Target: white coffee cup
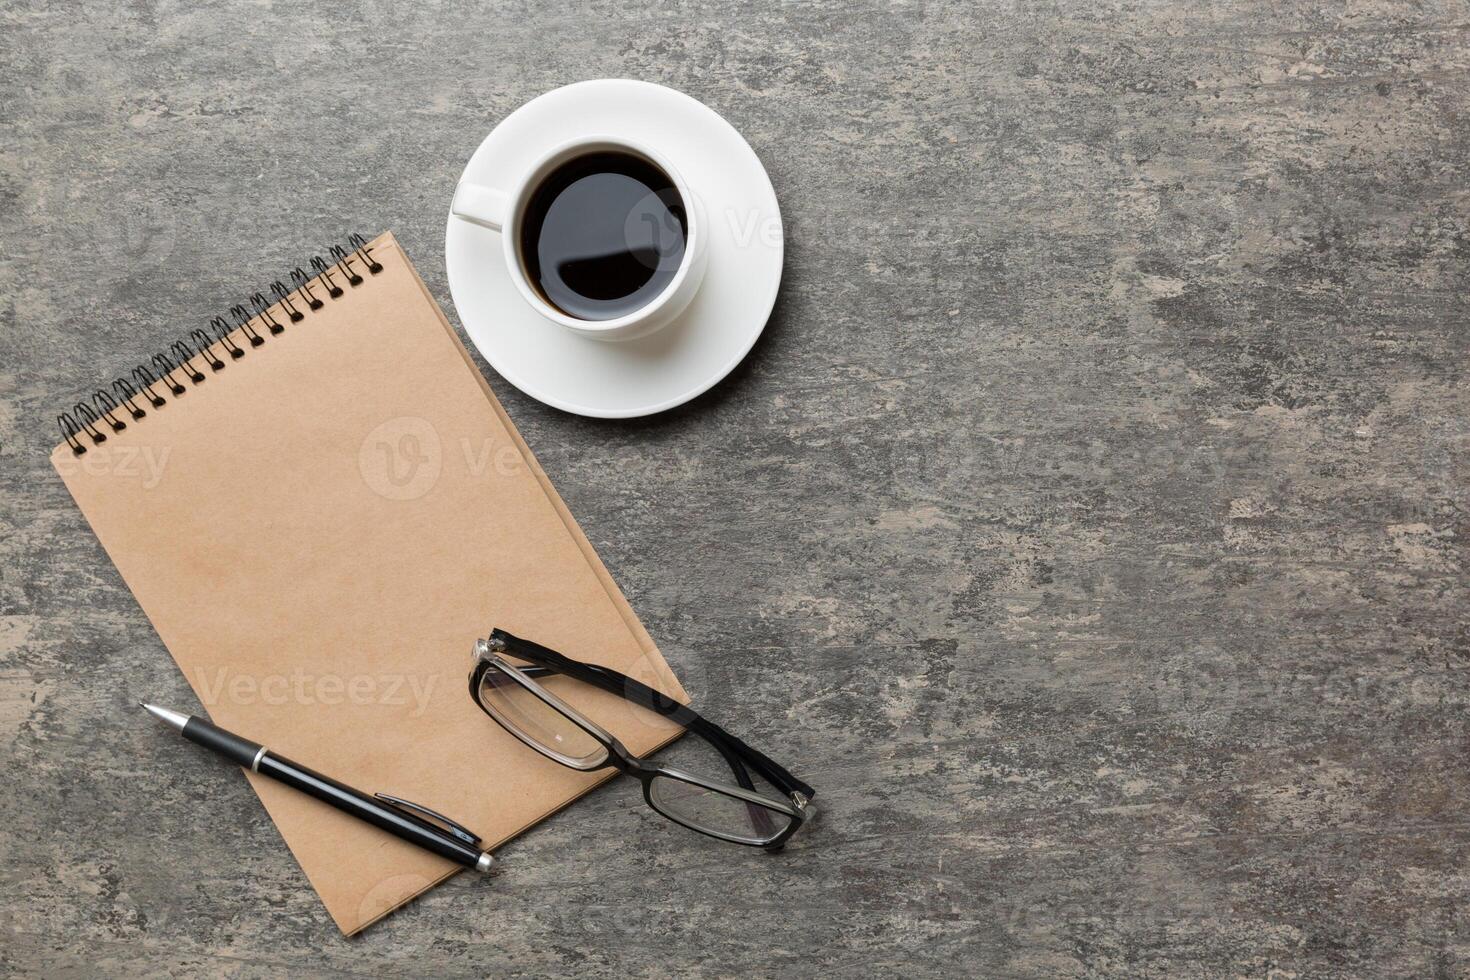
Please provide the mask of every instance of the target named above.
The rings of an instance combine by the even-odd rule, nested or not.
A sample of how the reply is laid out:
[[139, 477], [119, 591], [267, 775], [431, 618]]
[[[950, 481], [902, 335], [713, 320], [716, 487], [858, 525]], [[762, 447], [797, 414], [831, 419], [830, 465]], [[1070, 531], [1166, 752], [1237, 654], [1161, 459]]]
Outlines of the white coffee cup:
[[[645, 336], [673, 322], [698, 292], [707, 265], [706, 220], [700, 200], [694, 196], [678, 170], [663, 156], [651, 148], [625, 138], [606, 136], [585, 136], [558, 145], [519, 174], [504, 189], [461, 181], [456, 190], [450, 210], [455, 216], [501, 233], [504, 258], [510, 277], [526, 303], [545, 320], [589, 338], [616, 342]], [[529, 281], [521, 254], [521, 223], [533, 194], [556, 169], [575, 158], [598, 152], [622, 152], [641, 157], [664, 172], [673, 184], [684, 205], [686, 228], [682, 262], [665, 289], [638, 309], [615, 319], [592, 320], [573, 317], [551, 305]]]

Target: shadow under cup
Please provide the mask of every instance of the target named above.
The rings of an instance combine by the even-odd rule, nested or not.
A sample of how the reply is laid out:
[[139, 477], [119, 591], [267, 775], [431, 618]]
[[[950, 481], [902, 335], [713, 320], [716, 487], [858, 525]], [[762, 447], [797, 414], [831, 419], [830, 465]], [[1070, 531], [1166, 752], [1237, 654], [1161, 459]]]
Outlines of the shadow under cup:
[[649, 159], [625, 149], [600, 149], [575, 156], [552, 169], [530, 193], [518, 225], [517, 252], [527, 281], [547, 304], [568, 317], [588, 321], [614, 320], [637, 312], [659, 297], [671, 285], [684, 261], [689, 235], [687, 207], [672, 177]]

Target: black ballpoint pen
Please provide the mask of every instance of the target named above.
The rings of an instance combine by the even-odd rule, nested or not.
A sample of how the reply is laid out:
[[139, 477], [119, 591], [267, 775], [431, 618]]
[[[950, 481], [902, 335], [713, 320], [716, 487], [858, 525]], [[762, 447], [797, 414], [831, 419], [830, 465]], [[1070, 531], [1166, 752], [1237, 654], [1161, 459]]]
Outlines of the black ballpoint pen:
[[[204, 719], [143, 702], [142, 707], [157, 718], [175, 728], [187, 740], [207, 748], [256, 773], [270, 777], [424, 849], [481, 872], [489, 871], [494, 859], [490, 853], [479, 848], [480, 838], [459, 824], [420, 805], [380, 793], [373, 797], [281, 756], [260, 745], [218, 727]], [[443, 826], [430, 822], [430, 818], [444, 822]]]

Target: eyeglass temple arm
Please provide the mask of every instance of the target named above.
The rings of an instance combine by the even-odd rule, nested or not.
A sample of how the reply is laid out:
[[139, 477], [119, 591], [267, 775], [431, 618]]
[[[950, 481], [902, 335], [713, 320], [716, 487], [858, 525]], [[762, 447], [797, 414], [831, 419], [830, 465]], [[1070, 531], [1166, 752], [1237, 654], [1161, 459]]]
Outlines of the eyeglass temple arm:
[[785, 794], [798, 793], [809, 800], [815, 796], [815, 790], [759, 751], [687, 706], [620, 672], [596, 665], [582, 663], [541, 645], [496, 628], [490, 637], [504, 642], [507, 652], [547, 669], [580, 679], [639, 704], [671, 719], [706, 739], [730, 762], [738, 782], [746, 789], [754, 788], [740, 762], [742, 758]]

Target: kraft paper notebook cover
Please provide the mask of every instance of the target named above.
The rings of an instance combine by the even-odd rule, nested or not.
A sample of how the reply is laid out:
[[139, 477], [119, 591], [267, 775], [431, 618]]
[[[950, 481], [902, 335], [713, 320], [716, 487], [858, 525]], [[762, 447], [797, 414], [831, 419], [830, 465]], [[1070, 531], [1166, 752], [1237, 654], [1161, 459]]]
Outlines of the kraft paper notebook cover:
[[[249, 312], [236, 308], [238, 329], [175, 347], [109, 392], [61, 417], [65, 442], [52, 453], [53, 464], [213, 721], [365, 791], [391, 793], [447, 814], [482, 835], [491, 849], [567, 804], [610, 774], [583, 774], [554, 764], [514, 740], [474, 705], [466, 689], [473, 641], [498, 625], [581, 659], [608, 665], [687, 701], [677, 681], [475, 367], [395, 239], [388, 235], [322, 262]], [[280, 832], [340, 928], [349, 935], [453, 873], [458, 867], [283, 786], [246, 772]], [[673, 726], [595, 690], [577, 704], [642, 754], [677, 735]], [[138, 763], [164, 766], [188, 745], [160, 739], [156, 757]]]

